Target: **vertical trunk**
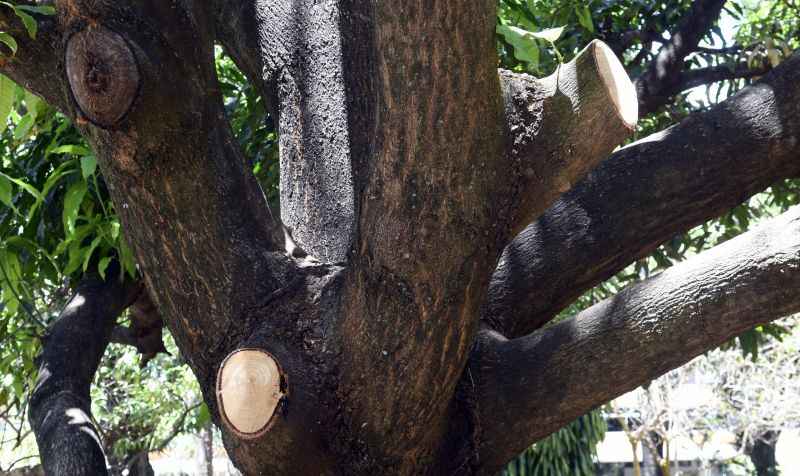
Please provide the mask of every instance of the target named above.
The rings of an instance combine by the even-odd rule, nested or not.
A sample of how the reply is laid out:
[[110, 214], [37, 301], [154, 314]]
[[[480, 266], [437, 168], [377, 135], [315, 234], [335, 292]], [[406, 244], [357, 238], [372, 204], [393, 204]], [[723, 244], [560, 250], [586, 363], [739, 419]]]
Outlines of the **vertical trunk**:
[[150, 462], [148, 451], [144, 450], [134, 455], [126, 462], [127, 476], [154, 476], [155, 474]]
[[213, 427], [210, 422], [202, 429], [201, 434], [202, 458], [203, 467], [201, 468], [203, 476], [214, 476], [213, 459]]
[[751, 444], [747, 446], [746, 451], [756, 470], [757, 476], [777, 476], [779, 473], [776, 457], [776, 446], [780, 431], [767, 431], [758, 438]]
[[632, 450], [633, 458], [633, 470], [634, 476], [642, 476], [641, 467], [637, 450], [638, 442], [636, 441], [631, 441]]

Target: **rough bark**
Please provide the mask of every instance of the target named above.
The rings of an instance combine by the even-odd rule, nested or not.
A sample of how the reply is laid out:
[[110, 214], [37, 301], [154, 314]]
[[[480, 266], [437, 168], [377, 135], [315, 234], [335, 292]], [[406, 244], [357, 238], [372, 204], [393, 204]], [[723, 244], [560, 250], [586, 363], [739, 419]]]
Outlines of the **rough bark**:
[[509, 340], [491, 330], [481, 334], [469, 369], [476, 386], [477, 418], [480, 423], [480, 467], [485, 474], [490, 474], [524, 448], [518, 441], [535, 441], [558, 429], [583, 413], [672, 369], [753, 326], [800, 311], [800, 299], [796, 291], [800, 285], [800, 206], [749, 232], [675, 266], [650, 279], [627, 288], [617, 295], [586, 310], [574, 317], [521, 338]]
[[512, 216], [512, 228], [514, 235], [544, 212], [560, 195], [569, 190], [616, 147], [632, 134], [638, 116], [635, 90], [621, 64], [606, 45], [594, 40], [570, 62], [561, 66], [549, 77], [541, 79], [501, 70], [500, 76], [504, 94], [509, 175], [519, 179], [506, 186], [517, 190], [519, 211]]
[[81, 283], [54, 325], [48, 330], [39, 359], [39, 375], [31, 399], [29, 414], [45, 473], [51, 475], [93, 476], [107, 473], [104, 455], [97, 433], [90, 420], [90, 385], [109, 340], [116, 318], [130, 303], [138, 289], [113, 278], [107, 282], [88, 280]]
[[794, 55], [762, 80], [708, 111], [694, 114], [679, 124], [624, 148], [613, 154], [513, 240], [505, 250], [490, 284], [485, 320], [496, 330], [510, 338], [522, 336], [543, 325], [579, 296], [676, 235], [719, 215], [782, 178], [798, 176], [800, 163], [796, 160], [800, 135], [800, 91], [796, 79], [800, 66], [800, 55]]
[[[478, 332], [480, 312], [497, 258], [514, 230], [540, 213], [623, 137], [632, 123], [607, 101], [613, 97], [579, 60], [563, 67], [555, 79], [540, 81], [503, 74], [504, 90], [495, 65], [495, 1], [483, 0], [452, 6], [442, 2], [240, 0], [200, 2], [61, 0], [52, 28], [58, 39], [48, 57], [58, 84], [24, 82], [33, 69], [20, 73], [21, 81], [45, 96], [56, 95], [91, 144], [155, 305], [197, 378], [232, 459], [246, 474], [467, 474], [497, 466], [506, 455], [550, 431], [564, 417], [613, 393], [606, 381], [593, 396], [584, 392], [589, 370], [558, 353], [550, 361], [564, 367], [540, 368], [561, 334], [546, 333], [507, 343], [486, 333], [465, 378], [464, 370]], [[276, 113], [281, 136], [281, 215], [310, 257], [289, 252], [271, 236], [276, 224], [227, 124], [214, 71], [213, 44], [221, 40]], [[264, 434], [244, 436], [221, 415], [216, 396], [218, 369], [230, 354], [252, 348], [270, 354], [280, 369], [282, 398]], [[485, 403], [493, 381], [502, 394], [521, 382], [507, 366], [528, 363], [544, 403], [515, 401], [507, 410]], [[740, 109], [703, 116], [748, 125], [754, 145], [771, 133], [742, 101]], [[657, 145], [669, 155], [725, 126], [697, 123], [698, 127]], [[623, 386], [634, 386], [684, 356], [676, 352], [657, 366], [647, 359], [637, 368], [629, 367]], [[493, 422], [505, 425], [510, 408], [532, 409], [527, 429], [498, 437]], [[604, 334], [612, 345], [639, 332], [652, 339], [645, 326], [633, 325], [627, 335], [623, 325]], [[729, 309], [702, 301], [703, 319], [730, 317]], [[645, 195], [645, 190], [623, 180], [624, 171], [610, 173], [607, 183]], [[718, 334], [699, 335], [689, 353], [715, 345]], [[780, 74], [763, 88], [784, 89], [795, 90]], [[746, 275], [735, 290], [747, 297], [752, 285]], [[613, 359], [608, 355], [598, 363], [604, 378]], [[742, 315], [719, 332], [749, 324]], [[663, 327], [672, 329], [678, 320], [665, 315]], [[498, 375], [471, 374], [485, 371], [490, 360]], [[792, 108], [767, 102], [779, 114]], [[674, 176], [687, 164], [676, 160]], [[741, 193], [726, 187], [721, 197]], [[502, 445], [486, 454], [490, 441]], [[536, 172], [528, 177], [523, 162]], [[681, 189], [692, 198], [697, 189]]]

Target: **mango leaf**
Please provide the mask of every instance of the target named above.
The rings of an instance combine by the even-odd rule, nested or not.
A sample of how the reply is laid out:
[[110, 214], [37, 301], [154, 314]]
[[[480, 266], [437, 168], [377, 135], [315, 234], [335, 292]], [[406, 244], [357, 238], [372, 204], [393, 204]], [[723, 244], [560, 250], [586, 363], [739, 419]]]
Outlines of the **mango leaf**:
[[6, 177], [0, 174], [0, 201], [7, 206], [13, 208], [14, 206], [12, 202], [12, 189], [13, 189], [11, 181]]
[[88, 155], [81, 157], [80, 161], [83, 178], [87, 179], [95, 173], [97, 165], [97, 161], [95, 157], [91, 155]]
[[49, 15], [53, 15], [56, 13], [56, 9], [52, 6], [48, 5], [16, 5], [16, 10], [21, 10], [29, 12], [34, 14]]
[[98, 266], [98, 272], [103, 280], [107, 279], [106, 278], [106, 272], [109, 265], [111, 261], [111, 257], [104, 257], [99, 261]]
[[27, 183], [22, 180], [13, 178], [1, 172], [0, 171], [0, 176], [1, 176], [8, 180], [17, 185], [30, 194], [35, 197], [36, 200], [39, 201], [43, 200], [43, 197], [36, 188]]
[[18, 45], [15, 39], [9, 34], [5, 32], [0, 32], [0, 43], [4, 44], [12, 51], [12, 55], [16, 55], [18, 49]]
[[85, 253], [83, 264], [82, 268], [84, 273], [87, 271], [90, 260], [93, 254], [95, 249], [98, 247], [102, 240], [102, 236], [97, 236], [91, 243], [88, 249]]
[[0, 75], [0, 134], [8, 127], [8, 117], [13, 107], [16, 89], [17, 87], [15, 83], [4, 75]]
[[37, 21], [29, 14], [16, 7], [14, 9], [15, 13], [22, 21], [29, 35], [32, 39], [36, 39], [36, 36], [38, 28]]
[[65, 196], [62, 217], [65, 232], [67, 236], [74, 234], [75, 230], [75, 223], [77, 219], [80, 207], [80, 206], [87, 191], [87, 183], [82, 180], [72, 184], [67, 191]]
[[30, 113], [25, 114], [15, 127], [13, 136], [15, 140], [22, 141], [28, 137], [34, 125], [35, 121], [35, 115]]
[[503, 36], [506, 42], [510, 44], [514, 50], [514, 55], [518, 60], [530, 63], [534, 68], [538, 67], [539, 59], [539, 48], [535, 40], [529, 35], [529, 31], [512, 26], [504, 25], [498, 25], [496, 29], [497, 33]]
[[553, 28], [542, 30], [538, 32], [528, 32], [532, 37], [540, 39], [547, 41], [551, 43], [555, 43], [562, 35], [566, 27], [556, 27], [558, 28]]
[[581, 26], [582, 26], [587, 30], [593, 33], [595, 32], [594, 25], [591, 17], [591, 13], [587, 5], [580, 6], [576, 5], [575, 10], [576, 15]]
[[63, 145], [56, 147], [49, 151], [49, 153], [54, 154], [70, 154], [84, 156], [91, 155], [91, 151], [84, 146], [72, 144], [67, 145]]

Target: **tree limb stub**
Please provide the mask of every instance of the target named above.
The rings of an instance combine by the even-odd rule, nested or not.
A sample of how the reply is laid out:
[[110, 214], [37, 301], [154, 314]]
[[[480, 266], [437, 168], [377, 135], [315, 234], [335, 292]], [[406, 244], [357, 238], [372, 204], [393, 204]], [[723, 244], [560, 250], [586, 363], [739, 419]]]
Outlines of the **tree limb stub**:
[[101, 127], [108, 128], [120, 121], [133, 105], [140, 87], [140, 75], [135, 56], [126, 42], [120, 35], [102, 26], [92, 26], [73, 34], [68, 41], [66, 51], [66, 71], [73, 97], [81, 111], [90, 121]]
[[546, 210], [557, 197], [568, 190], [612, 151], [621, 142], [631, 134], [638, 118], [638, 107], [635, 89], [623, 67], [609, 47], [602, 42], [594, 40], [570, 62], [562, 65], [549, 77], [539, 80], [526, 75], [501, 70], [500, 74], [504, 92], [509, 154], [522, 177], [519, 210], [513, 222], [514, 235]]
[[648, 280], [628, 287], [616, 296], [595, 305], [572, 318], [522, 338], [508, 340], [493, 331], [483, 332], [470, 366], [471, 374], [477, 383], [479, 417], [483, 431], [480, 440], [481, 464], [486, 474], [491, 473], [532, 442], [544, 437], [590, 409], [651, 380], [754, 326], [800, 311], [800, 206], [749, 232], [675, 266]]
[[217, 379], [217, 398], [221, 417], [226, 426], [238, 436], [245, 439], [252, 439], [260, 437], [268, 431], [280, 402], [288, 392], [286, 380], [276, 359], [268, 352], [258, 349], [239, 349], [230, 354], [220, 367]]
[[516, 237], [506, 249], [491, 281], [484, 318], [494, 329], [510, 338], [525, 335], [548, 321], [576, 298], [675, 235], [717, 216], [780, 179], [800, 175], [800, 163], [796, 160], [800, 136], [800, 90], [795, 79], [800, 67], [800, 55], [795, 55], [776, 68], [761, 81], [705, 112], [693, 114], [680, 124], [624, 148], [609, 157], [572, 190], [562, 196], [537, 220]]

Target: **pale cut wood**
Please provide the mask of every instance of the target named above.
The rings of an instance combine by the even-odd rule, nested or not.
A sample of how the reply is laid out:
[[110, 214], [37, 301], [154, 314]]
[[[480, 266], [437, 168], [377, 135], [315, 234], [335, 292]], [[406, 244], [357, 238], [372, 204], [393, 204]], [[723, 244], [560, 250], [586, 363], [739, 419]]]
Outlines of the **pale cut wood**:
[[511, 228], [515, 236], [537, 218], [561, 195], [569, 190], [613, 151], [621, 143], [632, 134], [638, 119], [638, 102], [635, 89], [622, 65], [611, 49], [601, 41], [595, 39], [571, 61], [561, 65], [550, 76], [539, 79], [523, 74], [500, 70], [500, 77], [504, 96], [509, 148], [510, 166], [521, 174], [519, 206]]
[[242, 438], [255, 438], [261, 436], [268, 430], [276, 410], [284, 394], [281, 383], [282, 373], [279, 365], [272, 355], [260, 349], [240, 349], [230, 354], [220, 367], [217, 382], [217, 399], [223, 422]]

